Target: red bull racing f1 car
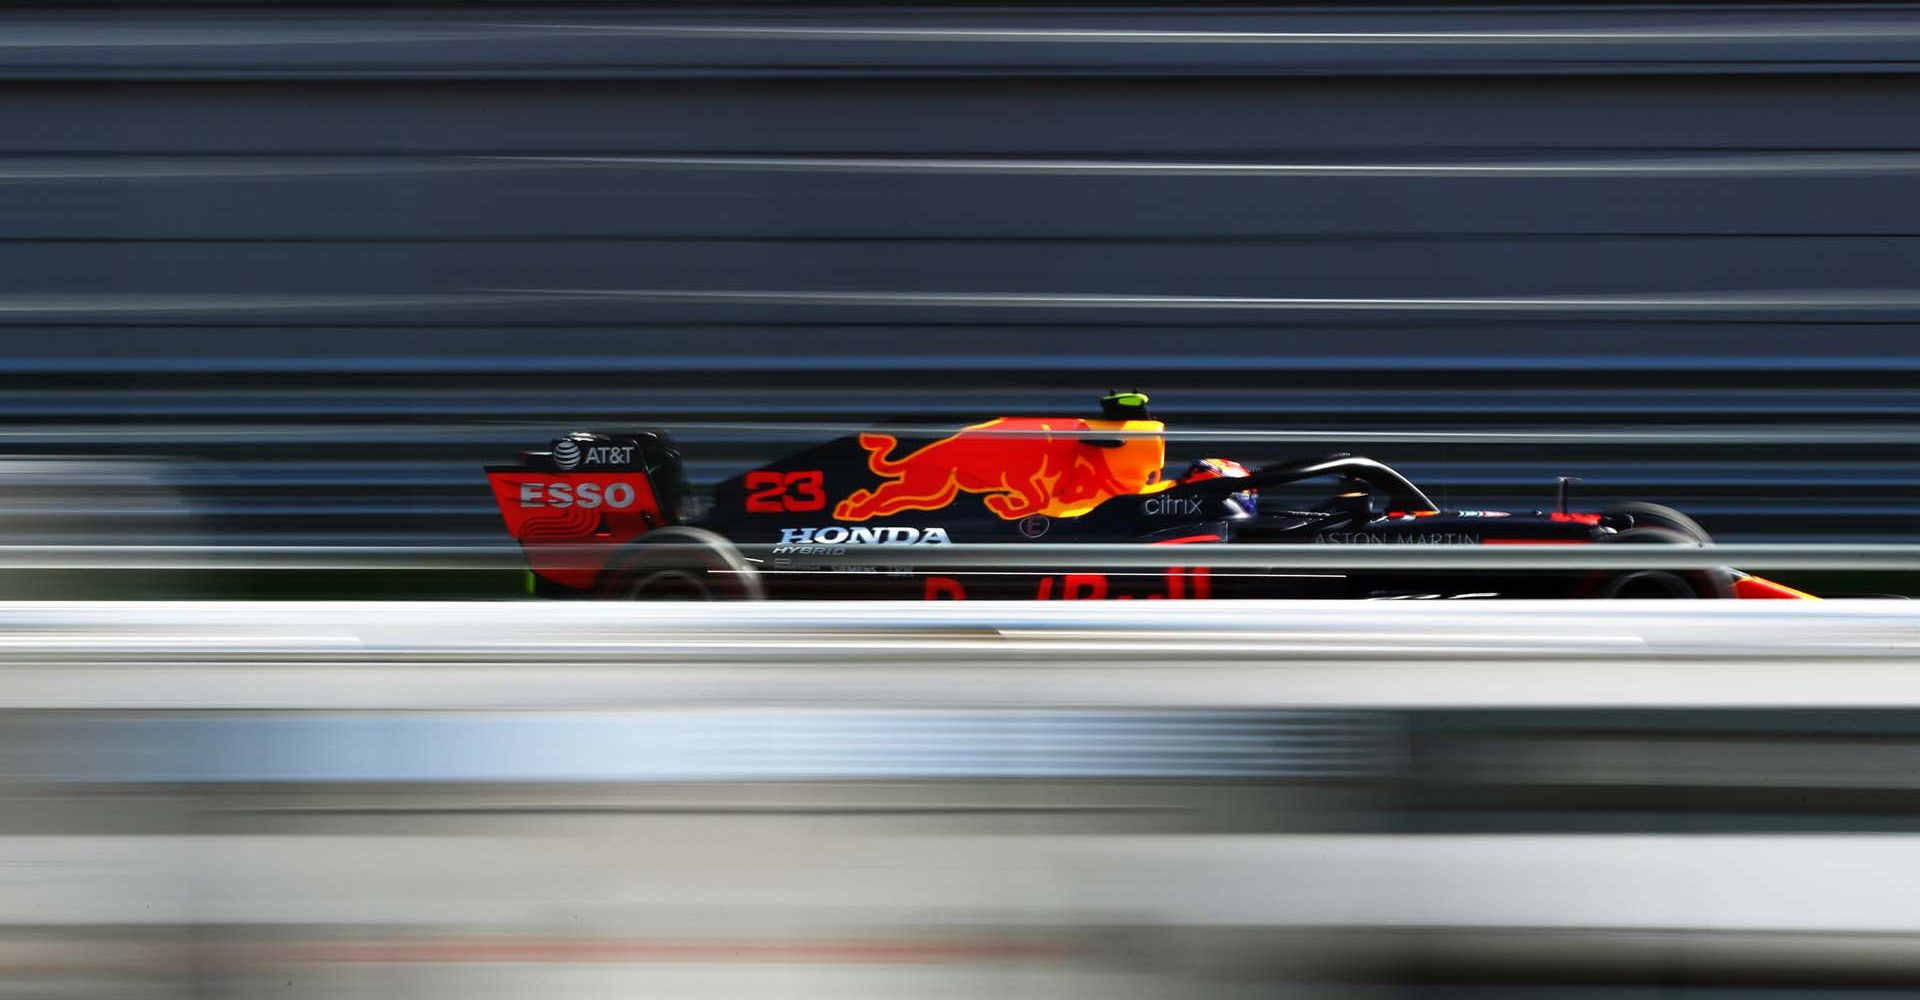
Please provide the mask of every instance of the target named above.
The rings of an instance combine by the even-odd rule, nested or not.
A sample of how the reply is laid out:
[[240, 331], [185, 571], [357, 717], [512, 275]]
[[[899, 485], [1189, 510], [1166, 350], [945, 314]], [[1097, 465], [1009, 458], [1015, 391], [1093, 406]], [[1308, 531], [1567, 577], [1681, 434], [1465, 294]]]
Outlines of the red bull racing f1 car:
[[[1165, 475], [1164, 425], [1149, 413], [1144, 393], [1106, 395], [1100, 417], [1001, 417], [938, 434], [915, 429], [856, 433], [798, 452], [719, 483], [702, 510], [686, 488], [680, 455], [665, 434], [574, 433], [487, 472], [507, 529], [527, 554], [536, 594], [641, 599], [844, 597], [943, 599], [1070, 599], [1580, 597], [1806, 598], [1810, 595], [1728, 568], [1544, 572], [1343, 569], [1336, 556], [1324, 571], [1214, 572], [1205, 564], [1207, 546], [1254, 543], [1330, 546], [1392, 545], [1709, 544], [1705, 531], [1682, 513], [1653, 504], [1629, 503], [1598, 511], [1504, 511], [1442, 509], [1406, 477], [1376, 460], [1344, 454], [1253, 469], [1225, 459], [1198, 458], [1177, 475]], [[1182, 566], [1116, 572], [1091, 558], [1081, 565], [960, 566], [944, 556], [973, 543], [1072, 545], [1184, 545]]]

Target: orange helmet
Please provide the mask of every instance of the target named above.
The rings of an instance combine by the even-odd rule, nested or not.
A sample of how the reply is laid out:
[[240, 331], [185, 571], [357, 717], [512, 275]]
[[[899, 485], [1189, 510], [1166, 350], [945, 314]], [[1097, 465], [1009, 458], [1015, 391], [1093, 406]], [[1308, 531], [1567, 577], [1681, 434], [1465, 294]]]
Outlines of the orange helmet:
[[[1251, 473], [1238, 462], [1222, 458], [1200, 458], [1191, 463], [1187, 471], [1178, 481], [1183, 484], [1223, 478], [1247, 478]], [[1229, 498], [1235, 502], [1248, 514], [1257, 512], [1257, 490], [1242, 490], [1229, 494]]]
[[1247, 469], [1239, 463], [1228, 459], [1218, 458], [1201, 458], [1192, 462], [1187, 471], [1179, 481], [1183, 483], [1196, 482], [1220, 478], [1247, 478], [1250, 474]]

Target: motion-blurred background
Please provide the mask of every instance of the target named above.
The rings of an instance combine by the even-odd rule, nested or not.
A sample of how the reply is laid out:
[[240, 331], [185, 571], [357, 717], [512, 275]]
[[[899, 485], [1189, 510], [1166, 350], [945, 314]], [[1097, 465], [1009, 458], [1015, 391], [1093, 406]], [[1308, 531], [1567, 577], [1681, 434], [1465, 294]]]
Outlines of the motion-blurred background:
[[[1085, 411], [1103, 389], [1142, 387], [1174, 427], [1247, 434], [1170, 448], [1260, 462], [1341, 449], [1374, 454], [1454, 505], [1546, 506], [1562, 473], [1595, 505], [1629, 497], [1677, 505], [1726, 542], [1913, 543], [1920, 209], [1920, 9], [1908, 4], [715, 4], [251, 6], [153, 2], [0, 9], [0, 587], [8, 596], [511, 597], [518, 571], [186, 574], [20, 571], [20, 545], [508, 545], [479, 469], [570, 429], [672, 428], [699, 487], [851, 423]], [[0, 997], [1357, 997], [1767, 1000], [1904, 997], [1920, 982], [1920, 690], [1909, 681], [1920, 631], [1900, 604], [1655, 609], [1407, 606], [1130, 609], [649, 607], [542, 603], [6, 603], [0, 621]], [[1911, 590], [1909, 578], [1847, 575], [1844, 590]]]
[[[1919, 16], [1902, 4], [1429, 4], [1286, 6], [525, 5], [265, 7], [158, 4], [9, 9], [0, 18], [6, 100], [0, 103], [2, 441], [16, 454], [137, 455], [173, 459], [203, 531], [228, 542], [502, 542], [478, 468], [570, 428], [680, 427], [696, 483], [709, 483], [795, 444], [703, 425], [1081, 411], [1111, 386], [1147, 388], [1175, 426], [1330, 431], [1328, 441], [1177, 447], [1263, 461], [1343, 448], [1377, 454], [1456, 503], [1546, 505], [1556, 474], [1581, 474], [1595, 502], [1631, 497], [1678, 505], [1724, 541], [1910, 540], [1916, 215]], [[1559, 440], [1348, 442], [1339, 431], [1523, 430]]]

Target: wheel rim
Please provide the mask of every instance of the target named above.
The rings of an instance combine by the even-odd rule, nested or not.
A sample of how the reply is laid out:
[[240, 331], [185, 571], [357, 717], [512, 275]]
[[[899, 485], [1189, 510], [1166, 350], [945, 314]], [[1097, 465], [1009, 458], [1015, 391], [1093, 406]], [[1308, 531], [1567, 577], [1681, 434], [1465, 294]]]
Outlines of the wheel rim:
[[632, 589], [631, 596], [635, 598], [659, 601], [683, 600], [688, 601], [704, 601], [712, 599], [712, 595], [704, 581], [693, 574], [678, 570], [663, 570], [648, 575], [636, 583]]
[[1692, 587], [1683, 579], [1670, 573], [1651, 571], [1642, 571], [1628, 574], [1619, 578], [1610, 588], [1612, 599], [1682, 599], [1696, 596]]

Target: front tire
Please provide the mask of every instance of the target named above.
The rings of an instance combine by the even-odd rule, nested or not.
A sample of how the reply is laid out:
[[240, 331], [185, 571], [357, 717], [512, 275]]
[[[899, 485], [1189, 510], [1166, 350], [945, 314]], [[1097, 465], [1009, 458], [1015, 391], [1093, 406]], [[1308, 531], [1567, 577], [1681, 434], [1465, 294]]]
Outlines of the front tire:
[[[1723, 598], [1732, 597], [1731, 574], [1724, 568], [1698, 570], [1635, 570], [1602, 572], [1589, 579], [1586, 596], [1595, 599], [1646, 599]], [[1671, 545], [1705, 547], [1711, 544], [1701, 531], [1699, 537], [1666, 527], [1650, 526], [1633, 528], [1601, 539], [1602, 544]], [[1654, 505], [1640, 505], [1665, 510]]]
[[1604, 513], [1611, 515], [1625, 515], [1632, 518], [1632, 528], [1658, 528], [1678, 533], [1701, 545], [1712, 545], [1712, 539], [1708, 532], [1688, 515], [1668, 506], [1640, 501], [1626, 501], [1609, 506]]
[[599, 591], [601, 596], [622, 600], [759, 600], [765, 597], [764, 584], [758, 572], [729, 540], [705, 529], [677, 526], [653, 530], [630, 545], [608, 568]]

